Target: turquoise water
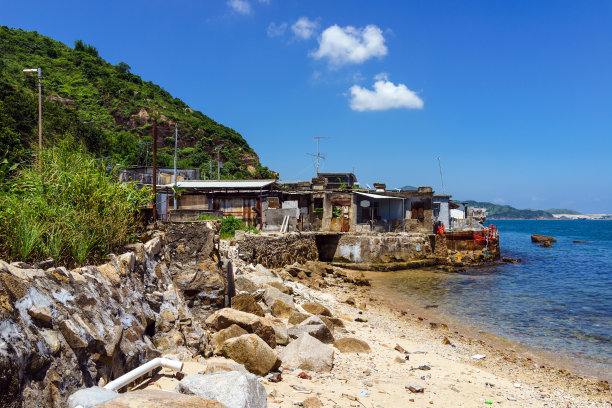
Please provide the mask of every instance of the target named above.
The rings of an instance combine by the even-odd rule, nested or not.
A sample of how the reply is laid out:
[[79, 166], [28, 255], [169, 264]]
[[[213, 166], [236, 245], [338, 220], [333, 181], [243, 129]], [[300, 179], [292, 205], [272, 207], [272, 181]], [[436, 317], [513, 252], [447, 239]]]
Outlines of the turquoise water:
[[[441, 312], [465, 321], [470, 325], [515, 341], [530, 348], [568, 357], [575, 363], [607, 377], [612, 373], [612, 221], [589, 221], [529, 220], [519, 221], [502, 220], [493, 222], [499, 227], [502, 256], [521, 258], [523, 263], [471, 268], [462, 274], [436, 273], [413, 275], [408, 271], [390, 276], [387, 285], [422, 304], [436, 304]], [[542, 248], [530, 241], [531, 234], [549, 235], [558, 239], [552, 248]], [[572, 243], [576, 240], [585, 241], [590, 243]]]

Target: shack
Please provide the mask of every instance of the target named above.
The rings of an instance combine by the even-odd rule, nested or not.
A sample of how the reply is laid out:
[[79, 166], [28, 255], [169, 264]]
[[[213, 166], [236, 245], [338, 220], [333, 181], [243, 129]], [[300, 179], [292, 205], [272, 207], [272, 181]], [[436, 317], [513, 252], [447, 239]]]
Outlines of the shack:
[[[196, 218], [201, 213], [213, 212], [225, 216], [231, 215], [241, 220], [248, 226], [261, 226], [263, 209], [268, 207], [271, 201], [272, 207], [277, 206], [280, 201], [281, 191], [275, 180], [190, 180], [177, 182], [176, 189], [173, 184], [158, 185], [158, 191], [162, 198], [158, 202], [158, 212], [162, 220], [173, 219], [182, 219], [187, 213], [189, 217]], [[177, 209], [174, 211], [175, 190], [176, 192]]]

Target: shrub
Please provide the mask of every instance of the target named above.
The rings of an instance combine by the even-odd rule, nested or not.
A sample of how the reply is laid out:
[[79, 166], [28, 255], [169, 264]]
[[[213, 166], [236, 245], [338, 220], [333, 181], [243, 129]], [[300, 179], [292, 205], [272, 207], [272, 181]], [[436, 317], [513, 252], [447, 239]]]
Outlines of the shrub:
[[133, 240], [137, 231], [138, 223], [135, 213], [150, 201], [151, 195], [148, 189], [138, 190], [135, 185], [120, 183], [105, 171], [103, 164], [78, 148], [69, 147], [65, 144], [60, 147], [41, 151], [40, 165], [26, 166], [19, 170], [13, 179], [6, 181], [0, 190], [0, 257], [10, 260], [35, 261], [51, 257], [58, 263], [78, 265], [88, 261], [99, 261], [109, 252]]

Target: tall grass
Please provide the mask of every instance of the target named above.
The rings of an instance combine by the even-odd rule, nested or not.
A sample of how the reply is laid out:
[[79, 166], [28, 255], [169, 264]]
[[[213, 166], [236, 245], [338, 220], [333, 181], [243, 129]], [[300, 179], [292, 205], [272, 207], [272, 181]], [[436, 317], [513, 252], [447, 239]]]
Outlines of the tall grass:
[[34, 165], [21, 168], [14, 177], [0, 185], [0, 257], [9, 260], [33, 261], [50, 258], [62, 264], [76, 265], [99, 260], [110, 251], [131, 241], [136, 233], [138, 224], [135, 212], [150, 201], [149, 189], [139, 190], [135, 185], [121, 183], [108, 174], [102, 164], [80, 149], [65, 145], [42, 151], [40, 166]]

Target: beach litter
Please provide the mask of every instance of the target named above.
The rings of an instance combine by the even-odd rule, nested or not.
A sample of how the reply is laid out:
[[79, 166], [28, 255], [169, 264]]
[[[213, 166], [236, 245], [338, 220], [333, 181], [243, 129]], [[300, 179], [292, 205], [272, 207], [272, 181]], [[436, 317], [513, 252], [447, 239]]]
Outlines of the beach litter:
[[369, 396], [371, 395], [370, 392], [366, 391], [367, 390], [364, 390], [360, 391], [360, 396], [365, 397], [365, 396]]
[[424, 393], [424, 387], [418, 385], [410, 384], [409, 384], [404, 387], [407, 389], [407, 390], [413, 393]]
[[480, 354], [476, 354], [471, 356], [472, 359], [481, 360], [485, 358], [487, 356], [485, 355]]

